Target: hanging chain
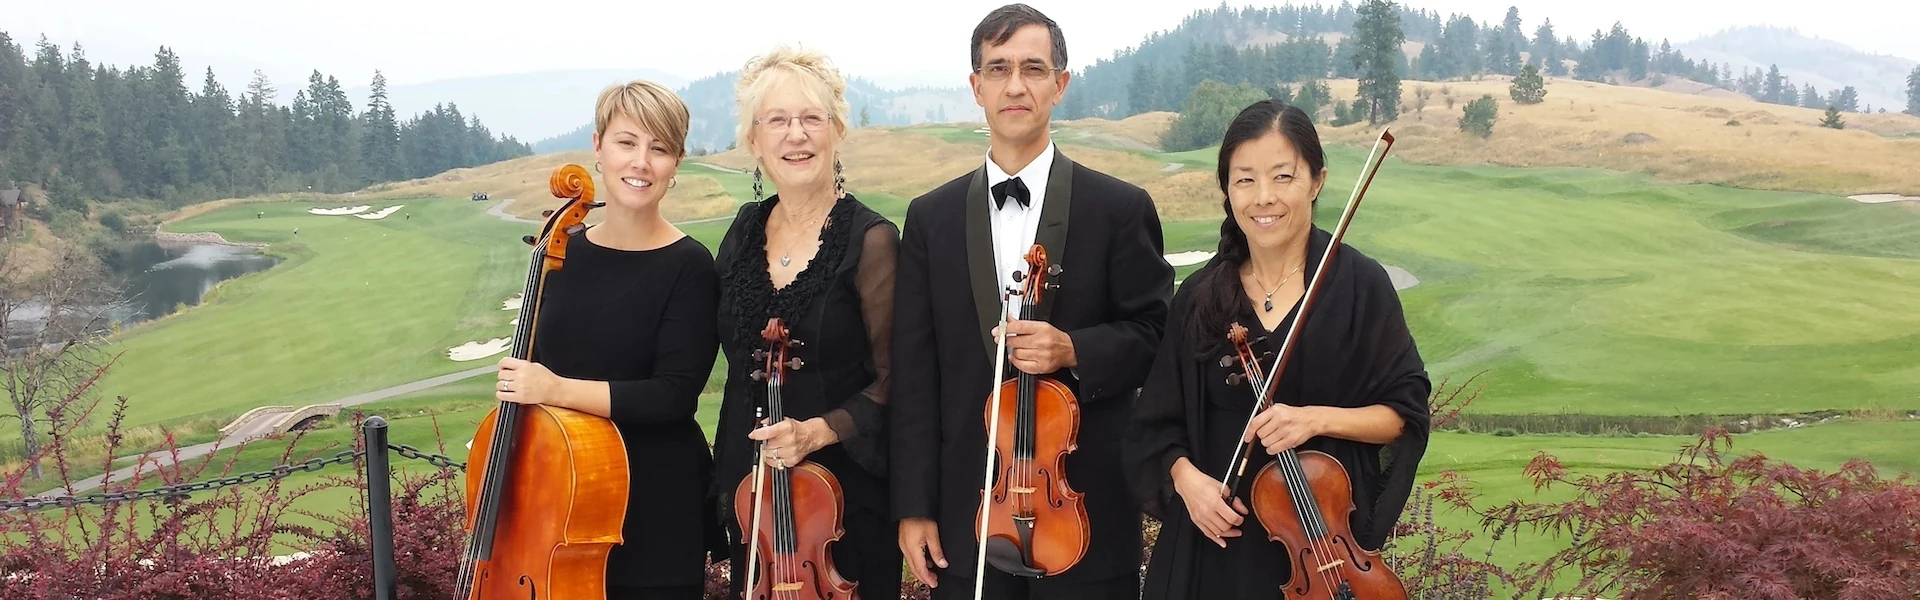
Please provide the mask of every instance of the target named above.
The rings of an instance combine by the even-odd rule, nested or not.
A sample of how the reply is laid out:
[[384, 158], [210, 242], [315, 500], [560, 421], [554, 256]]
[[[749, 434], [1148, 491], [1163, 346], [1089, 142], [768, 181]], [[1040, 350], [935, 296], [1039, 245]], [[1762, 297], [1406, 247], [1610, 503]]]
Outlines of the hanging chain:
[[[141, 491], [128, 491], [78, 496], [32, 497], [19, 500], [0, 500], [0, 512], [23, 510], [30, 511], [56, 507], [71, 508], [86, 505], [102, 505], [159, 498], [171, 504], [186, 500], [192, 493], [217, 490], [227, 487], [281, 479], [296, 473], [317, 472], [329, 466], [352, 462], [364, 455], [364, 451], [342, 451], [329, 458], [314, 458], [298, 463], [281, 464], [263, 471], [245, 473], [203, 481], [167, 486]], [[388, 444], [388, 448], [403, 458], [425, 461], [442, 469], [450, 468], [465, 469], [466, 465], [441, 454], [430, 454], [408, 445]]]

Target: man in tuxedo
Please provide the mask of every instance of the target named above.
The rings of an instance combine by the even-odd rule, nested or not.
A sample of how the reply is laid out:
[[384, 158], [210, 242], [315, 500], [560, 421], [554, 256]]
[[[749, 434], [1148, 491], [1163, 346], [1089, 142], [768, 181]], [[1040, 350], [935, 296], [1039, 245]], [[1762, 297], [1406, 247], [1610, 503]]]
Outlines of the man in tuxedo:
[[[1172, 268], [1164, 259], [1161, 227], [1151, 199], [1143, 189], [1076, 163], [1055, 148], [1049, 136], [1051, 110], [1063, 99], [1070, 77], [1061, 29], [1050, 18], [1021, 3], [995, 9], [973, 33], [971, 87], [990, 127], [990, 147], [982, 166], [913, 200], [907, 212], [897, 265], [890, 409], [892, 498], [902, 548], [916, 577], [932, 587], [936, 599], [973, 598], [977, 527], [985, 462], [987, 401], [998, 383], [1018, 371], [1055, 378], [1075, 393], [1079, 406], [1078, 448], [1065, 461], [1063, 477], [1081, 495], [1091, 528], [1089, 549], [1075, 566], [1055, 576], [1014, 575], [1026, 565], [989, 556], [983, 591], [986, 599], [1137, 599], [1141, 552], [1141, 514], [1123, 481], [1119, 443], [1163, 331], [1172, 292]], [[1013, 280], [1016, 270], [1030, 277], [1024, 257], [1035, 243], [1061, 271], [1050, 279], [1032, 320], [1018, 320], [1017, 297], [1003, 305], [1003, 291], [1025, 286]], [[996, 376], [997, 327], [1008, 318], [1007, 371]]]

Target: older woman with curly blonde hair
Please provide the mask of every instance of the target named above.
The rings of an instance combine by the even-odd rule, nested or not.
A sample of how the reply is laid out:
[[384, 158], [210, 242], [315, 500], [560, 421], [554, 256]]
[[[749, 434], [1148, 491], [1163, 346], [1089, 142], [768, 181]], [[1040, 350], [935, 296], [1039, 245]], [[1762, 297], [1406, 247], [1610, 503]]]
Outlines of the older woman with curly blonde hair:
[[[751, 515], [735, 515], [733, 495], [743, 481], [751, 483], [756, 459], [768, 469], [790, 469], [807, 463], [827, 470], [840, 485], [844, 500], [841, 522], [845, 533], [831, 548], [835, 568], [867, 600], [898, 597], [902, 562], [889, 517], [885, 433], [893, 272], [899, 228], [846, 191], [841, 150], [849, 127], [845, 80], [823, 54], [784, 46], [748, 62], [737, 85], [740, 121], [737, 143], [754, 157], [755, 201], [742, 206], [714, 257], [721, 287], [718, 329], [728, 368], [716, 440], [714, 497], [731, 538], [734, 594], [739, 595], [750, 570], [766, 578], [765, 566], [748, 565]], [[753, 353], [769, 348], [760, 335], [771, 318], [780, 318], [797, 344], [787, 352], [803, 365], [786, 373], [779, 404], [782, 414], [767, 414], [767, 385], [751, 375], [764, 364]], [[776, 193], [762, 199], [768, 182]]]

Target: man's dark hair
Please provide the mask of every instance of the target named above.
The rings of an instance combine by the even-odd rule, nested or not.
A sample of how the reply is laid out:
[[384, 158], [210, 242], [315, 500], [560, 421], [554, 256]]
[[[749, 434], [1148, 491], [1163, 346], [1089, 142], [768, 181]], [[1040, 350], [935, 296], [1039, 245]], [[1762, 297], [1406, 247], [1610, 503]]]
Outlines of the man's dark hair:
[[1051, 39], [1053, 68], [1066, 69], [1067, 52], [1062, 31], [1057, 23], [1036, 9], [1022, 3], [1016, 3], [1003, 6], [991, 12], [978, 24], [972, 36], [971, 65], [976, 70], [982, 67], [982, 46], [989, 42], [995, 46], [1006, 43], [1018, 29], [1028, 25], [1045, 25]]

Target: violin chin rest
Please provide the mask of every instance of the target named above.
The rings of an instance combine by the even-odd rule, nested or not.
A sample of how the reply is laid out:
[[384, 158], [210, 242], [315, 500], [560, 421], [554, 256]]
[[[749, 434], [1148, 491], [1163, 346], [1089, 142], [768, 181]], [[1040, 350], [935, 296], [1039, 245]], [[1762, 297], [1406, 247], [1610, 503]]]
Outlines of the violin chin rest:
[[1012, 575], [1037, 579], [1045, 576], [1045, 571], [1034, 567], [1028, 564], [1018, 546], [1013, 542], [1002, 537], [990, 537], [987, 541], [986, 555], [988, 563], [995, 568]]

